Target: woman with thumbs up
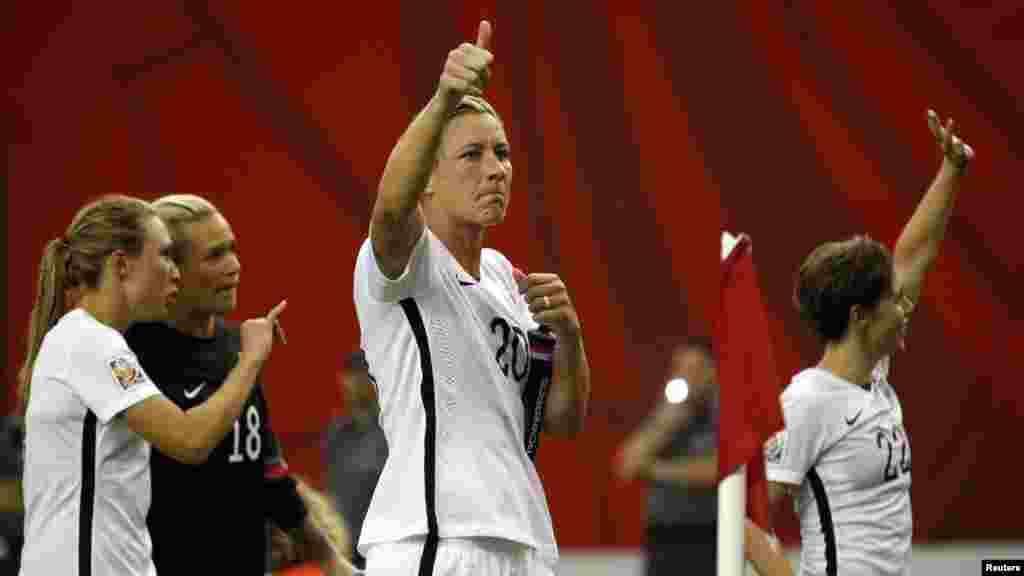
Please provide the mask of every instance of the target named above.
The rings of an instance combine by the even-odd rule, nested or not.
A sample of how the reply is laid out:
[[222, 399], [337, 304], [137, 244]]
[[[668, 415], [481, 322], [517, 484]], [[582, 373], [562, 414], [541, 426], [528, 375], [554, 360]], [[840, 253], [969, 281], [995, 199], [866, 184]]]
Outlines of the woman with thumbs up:
[[[363, 525], [358, 548], [367, 560], [367, 574], [439, 574], [552, 575], [558, 553], [543, 488], [531, 458], [530, 424], [536, 419], [547, 433], [573, 436], [582, 429], [590, 385], [579, 320], [563, 281], [555, 274], [521, 274], [500, 252], [482, 247], [487, 229], [504, 221], [510, 201], [512, 172], [510, 147], [501, 118], [481, 95], [491, 75], [491, 24], [480, 23], [476, 44], [463, 43], [448, 54], [435, 94], [406, 130], [391, 153], [380, 182], [367, 239], [360, 249], [354, 274], [354, 297], [368, 363], [377, 385], [381, 422], [390, 451]], [[530, 360], [529, 342], [542, 326], [557, 340], [546, 381]], [[526, 401], [528, 382], [550, 381], [532, 409]]]

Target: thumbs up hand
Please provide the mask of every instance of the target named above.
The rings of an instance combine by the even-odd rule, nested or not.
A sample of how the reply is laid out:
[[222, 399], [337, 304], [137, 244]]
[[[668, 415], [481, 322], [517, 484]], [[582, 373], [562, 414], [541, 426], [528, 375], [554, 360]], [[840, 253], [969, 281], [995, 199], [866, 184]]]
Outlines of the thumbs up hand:
[[476, 44], [465, 43], [449, 52], [439, 83], [438, 92], [450, 105], [456, 105], [465, 94], [481, 96], [491, 75], [490, 66], [493, 61], [493, 55], [489, 50], [492, 34], [491, 24], [485, 20], [480, 22]]

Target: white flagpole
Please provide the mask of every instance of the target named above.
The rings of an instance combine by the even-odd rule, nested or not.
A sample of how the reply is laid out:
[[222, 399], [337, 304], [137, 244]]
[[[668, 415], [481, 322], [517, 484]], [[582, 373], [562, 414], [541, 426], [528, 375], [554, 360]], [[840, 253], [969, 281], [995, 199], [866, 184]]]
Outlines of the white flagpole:
[[721, 260], [725, 260], [727, 256], [731, 253], [734, 248], [740, 239], [737, 236], [733, 235], [727, 231], [723, 231], [721, 239]]
[[[743, 576], [745, 572], [744, 541], [744, 533], [746, 514], [746, 466], [742, 466], [720, 482], [718, 488], [717, 565], [717, 576]], [[721, 259], [725, 259], [737, 244], [739, 238], [723, 230], [721, 242]], [[719, 345], [728, 345], [726, 342]]]
[[738, 470], [720, 482], [718, 488], [717, 564], [717, 576], [743, 576], [745, 572], [744, 541], [744, 533], [746, 514], [746, 473], [745, 466], [741, 466]]

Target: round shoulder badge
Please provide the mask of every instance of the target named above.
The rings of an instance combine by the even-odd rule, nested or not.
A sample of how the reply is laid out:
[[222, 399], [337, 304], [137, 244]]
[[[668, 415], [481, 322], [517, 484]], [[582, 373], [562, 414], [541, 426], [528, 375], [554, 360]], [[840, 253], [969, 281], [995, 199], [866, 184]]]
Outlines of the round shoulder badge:
[[110, 359], [107, 363], [115, 382], [119, 384], [123, 389], [127, 390], [136, 385], [146, 381], [146, 377], [134, 356], [126, 355], [120, 355]]
[[764, 444], [764, 455], [766, 462], [775, 463], [781, 462], [784, 451], [785, 435], [785, 430], [781, 430], [774, 435]]

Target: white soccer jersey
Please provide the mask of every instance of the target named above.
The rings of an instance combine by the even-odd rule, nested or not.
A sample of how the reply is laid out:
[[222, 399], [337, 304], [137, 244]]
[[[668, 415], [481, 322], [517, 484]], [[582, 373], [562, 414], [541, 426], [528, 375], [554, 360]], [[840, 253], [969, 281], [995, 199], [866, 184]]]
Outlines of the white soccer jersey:
[[529, 367], [526, 330], [536, 328], [524, 297], [518, 293], [511, 263], [495, 250], [483, 249], [479, 282], [466, 272], [437, 237], [427, 228], [415, 247], [403, 276], [391, 281], [379, 269], [369, 239], [360, 248], [354, 275], [354, 298], [362, 334], [361, 341], [377, 385], [381, 423], [390, 451], [362, 527], [359, 549], [364, 555], [371, 545], [421, 535], [440, 537], [494, 537], [522, 543], [535, 548], [543, 558], [555, 563], [558, 553], [542, 484], [523, 444], [525, 419], [521, 396]]
[[129, 407], [160, 392], [145, 374], [120, 333], [96, 320], [81, 308], [65, 314], [45, 336], [32, 373], [30, 399], [27, 407], [23, 488], [25, 507], [25, 538], [20, 573], [24, 576], [74, 575], [81, 576], [155, 576], [146, 518], [150, 502], [149, 443], [130, 429], [119, 414]]
[[801, 574], [829, 576], [906, 576], [910, 571], [912, 524], [910, 495], [911, 477], [911, 457], [909, 440], [903, 425], [900, 403], [888, 381], [888, 362], [887, 358], [873, 371], [871, 390], [866, 390], [819, 368], [809, 368], [797, 374], [781, 396], [786, 427], [766, 445], [766, 471], [769, 481], [800, 485], [797, 505], [801, 527]]

